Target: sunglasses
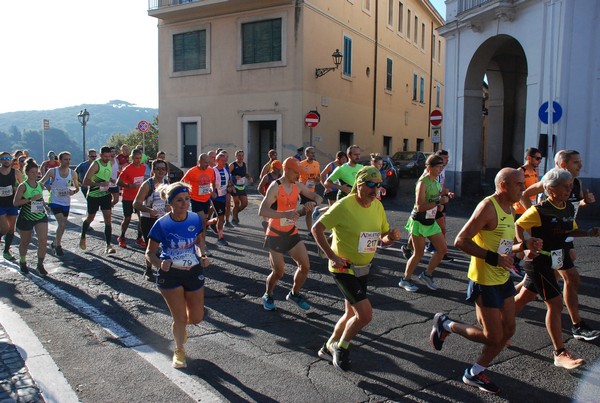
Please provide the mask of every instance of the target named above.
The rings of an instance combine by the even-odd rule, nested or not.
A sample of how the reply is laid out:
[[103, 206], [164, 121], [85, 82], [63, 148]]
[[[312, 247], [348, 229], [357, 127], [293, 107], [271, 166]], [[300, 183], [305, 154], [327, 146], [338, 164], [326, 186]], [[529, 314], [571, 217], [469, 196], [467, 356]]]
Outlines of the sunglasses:
[[534, 159], [538, 161], [539, 161], [543, 158], [541, 157], [531, 157]]
[[96, 155], [89, 155], [89, 158], [95, 158], [98, 156]]
[[155, 167], [154, 170], [166, 171], [166, 168], [164, 167]]
[[1, 157], [0, 160], [3, 161], [10, 161], [13, 159], [10, 157]]
[[377, 182], [367, 181], [362, 183], [367, 186], [367, 187], [371, 189], [376, 188], [381, 188], [382, 186], [382, 182]]

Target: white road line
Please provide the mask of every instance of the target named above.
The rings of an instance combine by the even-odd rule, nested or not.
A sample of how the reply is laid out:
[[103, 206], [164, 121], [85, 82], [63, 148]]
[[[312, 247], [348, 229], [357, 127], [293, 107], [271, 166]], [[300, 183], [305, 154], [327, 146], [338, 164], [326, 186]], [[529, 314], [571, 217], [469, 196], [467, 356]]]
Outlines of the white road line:
[[23, 320], [11, 307], [0, 301], [0, 315], [3, 319], [3, 326], [23, 359], [33, 379], [38, 386], [46, 402], [79, 402], [79, 399], [50, 355], [40, 342], [34, 333]]
[[119, 340], [126, 346], [143, 358], [194, 400], [210, 402], [222, 402], [223, 399], [195, 380], [190, 376], [173, 368], [169, 357], [157, 351], [150, 346], [143, 343], [140, 339], [133, 335], [126, 329], [84, 301], [72, 295], [51, 283], [39, 277], [29, 274], [29, 279], [41, 288], [55, 297], [65, 302], [71, 306], [77, 311], [89, 318], [104, 329], [108, 334]]

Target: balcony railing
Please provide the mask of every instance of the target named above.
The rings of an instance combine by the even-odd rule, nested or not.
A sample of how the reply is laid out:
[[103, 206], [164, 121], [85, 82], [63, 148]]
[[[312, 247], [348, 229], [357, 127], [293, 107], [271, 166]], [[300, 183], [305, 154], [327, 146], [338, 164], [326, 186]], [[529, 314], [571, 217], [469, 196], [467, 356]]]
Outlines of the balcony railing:
[[202, 0], [148, 0], [148, 6], [149, 10], [154, 10], [162, 8], [191, 3], [198, 2]]
[[459, 0], [458, 8], [457, 13], [458, 11], [458, 14], [462, 13], [473, 8], [479, 7], [485, 4], [497, 0]]

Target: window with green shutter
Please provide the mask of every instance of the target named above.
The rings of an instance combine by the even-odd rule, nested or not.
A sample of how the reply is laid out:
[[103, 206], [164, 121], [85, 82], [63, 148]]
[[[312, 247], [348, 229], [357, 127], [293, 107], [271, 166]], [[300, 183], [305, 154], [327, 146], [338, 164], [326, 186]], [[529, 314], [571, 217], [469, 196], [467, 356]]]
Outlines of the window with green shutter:
[[206, 30], [199, 30], [197, 31], [187, 32], [173, 35], [173, 71], [176, 72], [206, 69], [207, 58], [206, 57]]
[[282, 18], [266, 20], [246, 23], [242, 24], [242, 64], [253, 64], [280, 61], [282, 60]]

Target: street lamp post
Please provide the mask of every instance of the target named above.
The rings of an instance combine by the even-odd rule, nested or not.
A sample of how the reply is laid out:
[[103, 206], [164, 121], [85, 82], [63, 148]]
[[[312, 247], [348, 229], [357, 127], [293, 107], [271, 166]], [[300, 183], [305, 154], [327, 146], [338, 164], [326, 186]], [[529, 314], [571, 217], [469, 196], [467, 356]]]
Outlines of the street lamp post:
[[77, 115], [79, 122], [82, 126], [83, 132], [83, 161], [86, 161], [86, 126], [90, 115], [86, 108]]

